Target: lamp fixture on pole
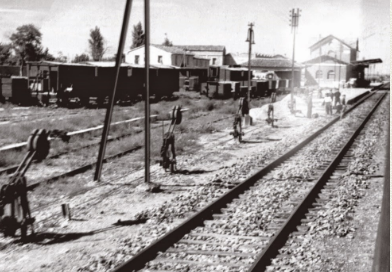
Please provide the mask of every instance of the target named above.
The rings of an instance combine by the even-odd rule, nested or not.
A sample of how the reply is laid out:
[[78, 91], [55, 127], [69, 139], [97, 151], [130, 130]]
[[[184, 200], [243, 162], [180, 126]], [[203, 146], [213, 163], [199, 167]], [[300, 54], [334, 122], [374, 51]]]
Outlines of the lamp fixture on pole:
[[249, 49], [248, 68], [248, 92], [247, 97], [248, 95], [248, 101], [250, 101], [251, 83], [251, 50], [252, 44], [255, 44], [254, 39], [254, 33], [253, 29], [254, 23], [249, 23], [248, 26], [249, 26], [248, 33], [246, 41], [247, 42], [249, 43]]
[[294, 76], [295, 56], [295, 45], [296, 31], [298, 27], [299, 23], [299, 19], [301, 10], [299, 9], [298, 8], [295, 12], [295, 9], [291, 9], [293, 10], [290, 10], [290, 25], [292, 29], [293, 37], [293, 49], [292, 68], [292, 81], [291, 98], [291, 102], [293, 106], [293, 102], [294, 98], [293, 96], [294, 90]]

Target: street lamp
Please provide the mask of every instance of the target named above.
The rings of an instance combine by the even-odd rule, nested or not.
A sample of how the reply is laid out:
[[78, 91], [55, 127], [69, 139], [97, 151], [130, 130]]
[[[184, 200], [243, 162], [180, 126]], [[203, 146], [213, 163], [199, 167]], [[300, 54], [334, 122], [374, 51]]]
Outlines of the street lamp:
[[252, 44], [255, 44], [254, 39], [254, 32], [252, 28], [253, 28], [254, 24], [252, 23], [248, 24], [249, 27], [246, 42], [249, 42], [249, 50], [248, 67], [248, 101], [250, 101], [251, 84], [250, 80], [251, 80], [250, 76], [251, 72], [250, 68], [251, 66], [251, 48]]

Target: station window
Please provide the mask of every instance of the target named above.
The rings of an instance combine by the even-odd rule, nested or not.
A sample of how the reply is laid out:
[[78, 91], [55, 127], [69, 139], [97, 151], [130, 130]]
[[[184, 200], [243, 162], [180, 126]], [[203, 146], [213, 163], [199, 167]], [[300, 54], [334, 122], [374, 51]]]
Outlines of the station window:
[[331, 71], [328, 71], [327, 78], [328, 79], [335, 79], [335, 72], [333, 70], [329, 70]]
[[336, 55], [335, 51], [331, 50], [329, 50], [327, 55], [331, 57], [335, 57]]
[[212, 65], [216, 65], [216, 60], [218, 59], [214, 58], [212, 60]]
[[323, 76], [323, 72], [321, 70], [317, 70], [319, 71], [316, 71], [316, 79], [321, 79]]
[[163, 63], [162, 56], [158, 56], [158, 63], [162, 64]]
[[135, 64], [139, 64], [139, 55], [135, 55]]

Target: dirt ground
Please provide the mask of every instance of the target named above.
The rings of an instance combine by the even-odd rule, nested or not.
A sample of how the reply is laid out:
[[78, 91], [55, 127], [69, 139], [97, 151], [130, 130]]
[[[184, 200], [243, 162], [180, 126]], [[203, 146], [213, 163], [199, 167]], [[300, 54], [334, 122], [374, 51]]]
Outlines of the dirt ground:
[[[61, 195], [44, 209], [40, 209], [33, 213], [37, 220], [36, 227], [37, 233], [35, 239], [31, 243], [22, 244], [17, 241], [7, 238], [0, 238], [0, 271], [77, 271], [92, 259], [99, 259], [115, 251], [120, 243], [143, 228], [143, 222], [134, 222], [135, 214], [148, 208], [161, 206], [164, 202], [179, 196], [188, 194], [188, 189], [207, 184], [221, 175], [226, 169], [239, 162], [246, 156], [255, 156], [269, 148], [275, 148], [285, 139], [305, 132], [309, 133], [329, 121], [333, 116], [326, 116], [321, 113], [319, 119], [308, 119], [301, 117], [286, 116], [279, 120], [279, 128], [272, 128], [262, 122], [258, 122], [253, 126], [245, 129], [244, 144], [235, 143], [229, 134], [231, 128], [206, 135], [199, 139], [202, 148], [197, 152], [177, 157], [179, 174], [172, 175], [164, 172], [158, 165], [151, 166], [152, 182], [162, 185], [162, 192], [156, 193], [150, 193], [140, 190], [138, 185], [143, 183], [144, 170], [126, 175], [116, 174], [117, 164], [126, 167], [127, 157], [122, 158], [117, 162], [108, 163], [105, 168], [110, 170], [113, 166], [113, 173], [108, 172], [103, 178], [103, 182], [97, 186], [92, 180], [92, 172], [85, 174], [85, 183], [92, 188], [83, 194], [71, 195]], [[71, 206], [72, 220], [67, 220], [61, 216], [61, 206], [64, 202]], [[34, 191], [30, 199], [34, 208]], [[169, 228], [179, 224], [179, 220], [172, 223]], [[121, 256], [125, 260], [130, 256]]]
[[373, 164], [378, 165], [378, 169], [368, 178], [369, 187], [366, 191], [364, 197], [358, 200], [358, 205], [356, 206], [352, 215], [352, 223], [355, 227], [355, 234], [351, 237], [331, 237], [325, 238], [322, 242], [318, 241], [313, 244], [319, 249], [323, 258], [331, 260], [340, 267], [339, 271], [350, 272], [366, 272], [371, 271], [373, 263], [377, 232], [381, 211], [381, 204], [383, 193], [385, 158], [385, 153], [390, 151], [384, 149], [385, 143], [384, 138], [380, 138], [376, 148], [376, 153], [373, 159]]

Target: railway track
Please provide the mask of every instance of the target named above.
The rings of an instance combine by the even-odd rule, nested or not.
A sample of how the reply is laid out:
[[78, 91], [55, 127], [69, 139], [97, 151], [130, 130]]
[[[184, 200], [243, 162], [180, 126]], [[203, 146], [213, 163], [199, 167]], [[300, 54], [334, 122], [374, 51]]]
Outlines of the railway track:
[[[347, 152], [354, 141], [383, 99], [386, 94], [378, 94], [379, 98], [374, 106], [366, 116], [360, 115], [360, 126], [347, 128], [347, 134], [342, 136], [339, 143], [331, 150], [329, 156], [324, 158], [324, 161], [313, 167], [313, 174], [303, 182], [299, 182], [294, 178], [276, 178], [282, 169], [285, 169], [303, 156], [312, 156], [316, 149], [312, 148], [312, 142], [321, 138], [328, 139], [328, 128], [338, 121], [337, 117], [294, 148], [244, 181], [238, 182], [236, 187], [225, 193], [208, 206], [198, 211], [186, 221], [135, 255], [129, 260], [115, 269], [114, 272], [127, 271], [254, 271], [264, 271], [270, 263], [271, 258], [275, 257], [291, 233], [295, 231], [308, 210], [313, 204], [324, 185], [335, 171], [340, 171], [339, 164], [347, 156]], [[372, 92], [348, 110], [351, 111], [362, 102], [376, 93]], [[276, 185], [280, 190], [267, 190], [272, 185]], [[270, 202], [263, 202], [263, 198], [270, 199]], [[271, 195], [276, 196], [271, 202]]]
[[[35, 183], [30, 184], [28, 187], [29, 190], [33, 190], [42, 184], [48, 183], [52, 183], [67, 177], [71, 177], [77, 175], [82, 174], [94, 168], [95, 163], [89, 163], [74, 169], [45, 179]], [[141, 149], [144, 145], [139, 145], [141, 146], [136, 146], [112, 155], [105, 158], [104, 163], [117, 159]], [[13, 166], [8, 168], [7, 168], [0, 171], [0, 174], [10, 174], [14, 172], [17, 166]], [[234, 140], [231, 135], [224, 138], [216, 141], [220, 144], [223, 144]], [[355, 104], [352, 108], [353, 109], [359, 105], [369, 97], [374, 94], [371, 94], [363, 98]], [[48, 158], [57, 158], [62, 155], [69, 153], [70, 152], [63, 152], [65, 153], [56, 154]], [[228, 119], [233, 116], [228, 116], [230, 117], [220, 118], [211, 122], [213, 123]], [[130, 135], [124, 135], [108, 140], [111, 141], [126, 137]], [[78, 150], [85, 148], [89, 148], [93, 147], [98, 143], [79, 148]], [[129, 171], [125, 176], [131, 175], [139, 170]], [[248, 131], [246, 133], [252, 132], [260, 128], [252, 128]], [[158, 128], [162, 127], [162, 124], [155, 127]]]
[[[101, 143], [99, 142], [94, 143], [79, 147], [65, 152], [61, 152], [48, 157], [47, 159], [55, 159], [67, 154], [84, 149], [95, 147]], [[53, 181], [58, 179], [76, 174], [82, 173], [88, 170], [96, 164], [94, 163], [90, 164], [87, 164], [73, 171], [70, 171], [68, 175], [60, 175], [54, 178]], [[119, 158], [143, 147], [143, 145], [139, 145], [137, 146], [118, 153], [112, 156], [108, 157], [108, 160], [111, 160], [115, 158]], [[136, 133], [142, 132], [142, 130], [134, 132], [120, 135], [118, 136], [108, 138], [108, 142], [114, 142], [112, 141], [123, 139], [127, 137], [130, 137]], [[14, 165], [0, 170], [0, 175], [7, 174], [12, 174], [18, 167], [18, 165]], [[167, 125], [167, 123], [160, 124], [158, 120], [158, 124], [152, 126], [152, 129], [158, 129], [163, 127]], [[227, 117], [220, 118], [211, 122], [211, 123], [215, 123], [229, 119], [235, 115]], [[48, 180], [51, 181], [53, 180]]]

